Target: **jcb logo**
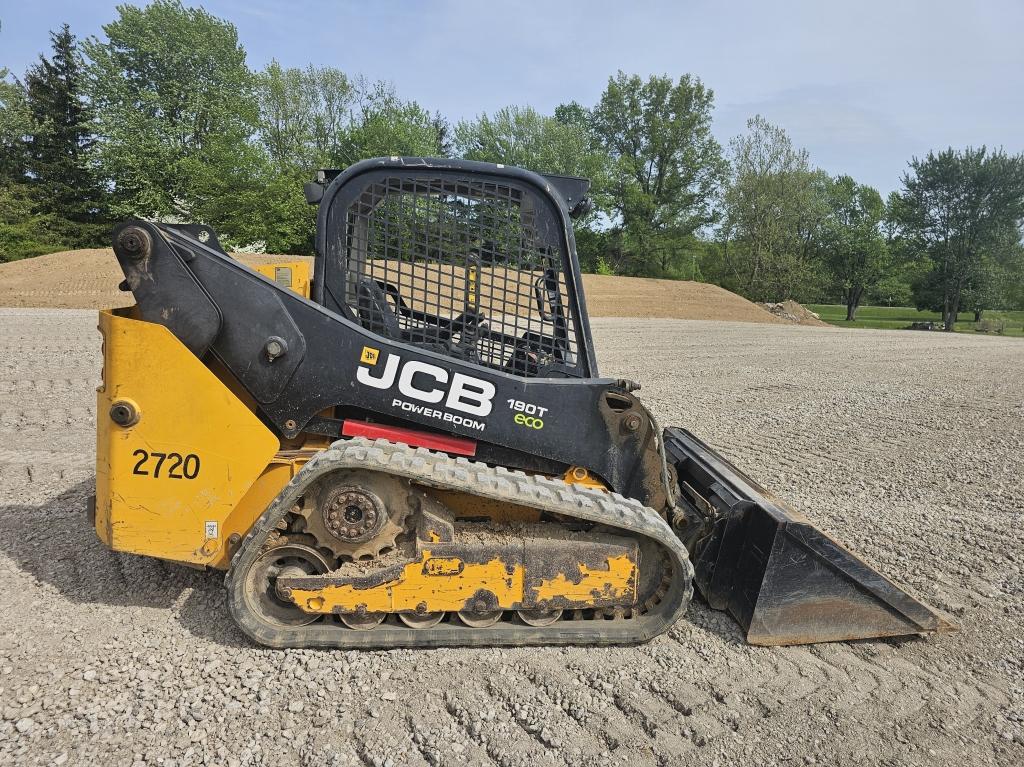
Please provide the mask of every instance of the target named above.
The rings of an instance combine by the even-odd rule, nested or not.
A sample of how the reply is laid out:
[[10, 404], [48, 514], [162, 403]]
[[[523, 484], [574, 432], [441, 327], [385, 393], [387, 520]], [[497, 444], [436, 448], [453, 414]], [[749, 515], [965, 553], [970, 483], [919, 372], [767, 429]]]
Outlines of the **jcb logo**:
[[[397, 382], [398, 391], [404, 396], [426, 403], [435, 404], [444, 401], [444, 407], [483, 418], [491, 413], [495, 386], [489, 382], [459, 373], [450, 374], [443, 368], [418, 360], [410, 360], [403, 363], [398, 355], [389, 353], [382, 369], [374, 362], [368, 363], [375, 365], [374, 371], [362, 364], [357, 369], [356, 379], [362, 384], [382, 390], [390, 389]], [[367, 351], [372, 351], [376, 357], [377, 350], [364, 347], [360, 362], [368, 362]]]

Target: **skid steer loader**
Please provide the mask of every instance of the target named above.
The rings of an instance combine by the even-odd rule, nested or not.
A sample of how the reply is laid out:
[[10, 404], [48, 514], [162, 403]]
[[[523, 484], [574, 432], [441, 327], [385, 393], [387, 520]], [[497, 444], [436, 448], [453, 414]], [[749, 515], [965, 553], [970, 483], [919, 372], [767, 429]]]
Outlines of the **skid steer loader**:
[[302, 260], [249, 269], [226, 254], [210, 227], [129, 220], [114, 231], [114, 250], [136, 305], [99, 314], [105, 368], [98, 396], [96, 533], [111, 549], [226, 571], [228, 605], [239, 626], [252, 640], [273, 647], [367, 648], [644, 642], [666, 630], [685, 613], [695, 585], [712, 607], [733, 614], [751, 643], [768, 645], [931, 633], [952, 627], [948, 620], [889, 581], [745, 476], [685, 429], [662, 429], [636, 396], [637, 383], [599, 377], [570, 220], [588, 209], [588, 181], [485, 163], [394, 157], [363, 161], [342, 172], [324, 171], [305, 190], [308, 202], [319, 205], [313, 275]]

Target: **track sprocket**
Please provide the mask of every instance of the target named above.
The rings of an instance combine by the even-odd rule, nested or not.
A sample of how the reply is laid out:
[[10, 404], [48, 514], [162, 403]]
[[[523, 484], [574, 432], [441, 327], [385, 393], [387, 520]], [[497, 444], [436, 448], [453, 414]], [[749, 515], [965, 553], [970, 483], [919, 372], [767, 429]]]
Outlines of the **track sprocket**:
[[315, 538], [317, 545], [329, 550], [337, 557], [354, 561], [367, 561], [375, 559], [398, 546], [398, 538], [405, 530], [406, 521], [413, 508], [410, 502], [411, 489], [407, 481], [380, 473], [359, 470], [331, 474], [304, 495], [299, 515], [303, 519], [304, 530]]

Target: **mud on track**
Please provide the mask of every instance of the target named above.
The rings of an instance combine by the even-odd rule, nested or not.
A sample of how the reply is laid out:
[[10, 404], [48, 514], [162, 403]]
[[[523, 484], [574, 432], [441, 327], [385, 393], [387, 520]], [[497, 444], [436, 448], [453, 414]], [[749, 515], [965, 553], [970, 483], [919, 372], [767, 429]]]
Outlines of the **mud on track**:
[[1024, 606], [1024, 488], [1024, 342], [962, 335], [808, 329], [771, 325], [602, 319], [594, 322], [602, 373], [644, 381], [642, 396], [664, 423], [688, 427], [891, 576], [956, 617], [963, 631], [935, 639], [764, 649], [746, 647], [730, 620], [696, 603], [669, 635], [635, 648], [349, 652], [270, 652], [250, 646], [226, 615], [221, 576], [105, 551], [86, 524], [85, 507], [92, 485], [94, 387], [99, 375], [99, 343], [93, 311], [0, 310], [0, 575], [0, 763], [133, 764], [521, 765], [904, 764], [1024, 764], [1024, 643], [1019, 633]]

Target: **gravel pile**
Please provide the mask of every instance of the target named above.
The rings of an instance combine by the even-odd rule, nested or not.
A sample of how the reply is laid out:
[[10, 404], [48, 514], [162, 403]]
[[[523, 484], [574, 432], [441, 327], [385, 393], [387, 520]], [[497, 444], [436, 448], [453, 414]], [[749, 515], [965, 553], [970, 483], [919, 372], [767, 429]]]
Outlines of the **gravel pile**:
[[808, 326], [823, 327], [828, 327], [828, 323], [821, 320], [818, 314], [808, 309], [801, 304], [791, 299], [776, 303], [762, 303], [756, 304], [773, 315], [787, 322]]
[[929, 640], [879, 641], [774, 649], [747, 647], [730, 619], [697, 603], [668, 635], [634, 648], [358, 652], [270, 651], [251, 646], [232, 624], [224, 603], [222, 576], [104, 550], [88, 526], [84, 508], [93, 488], [94, 393], [99, 367], [95, 314], [87, 311], [0, 310], [0, 575], [0, 764], [204, 765], [698, 765], [899, 764], [1018, 765], [1024, 762], [1024, 586], [1022, 549], [1024, 442], [1024, 343], [1010, 339], [874, 331], [810, 330], [792, 326], [604, 319], [594, 323], [603, 374], [643, 380], [642, 396], [664, 423], [688, 427], [882, 570], [956, 618], [962, 631]]

